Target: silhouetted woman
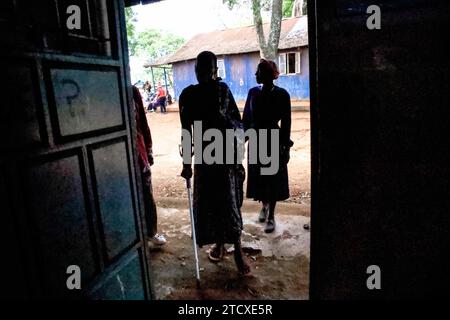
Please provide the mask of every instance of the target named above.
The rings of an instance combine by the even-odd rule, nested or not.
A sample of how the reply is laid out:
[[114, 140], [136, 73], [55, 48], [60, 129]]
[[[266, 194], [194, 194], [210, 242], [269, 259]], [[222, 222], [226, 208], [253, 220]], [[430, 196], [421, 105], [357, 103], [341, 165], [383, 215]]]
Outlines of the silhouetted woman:
[[164, 245], [167, 241], [163, 234], [157, 234], [157, 210], [153, 194], [152, 186], [151, 167], [154, 163], [152, 145], [152, 138], [149, 126], [146, 117], [141, 94], [136, 86], [132, 86], [136, 124], [136, 143], [138, 154], [138, 161], [141, 172], [143, 193], [144, 197], [144, 206], [147, 229], [147, 236], [152, 243], [156, 245]]
[[[248, 164], [247, 197], [262, 202], [262, 208], [259, 215], [259, 221], [262, 222], [268, 221], [264, 231], [268, 233], [275, 231], [275, 210], [276, 202], [289, 199], [289, 191], [287, 164], [289, 160], [289, 151], [293, 143], [290, 139], [291, 123], [291, 109], [290, 96], [286, 90], [273, 84], [273, 80], [277, 79], [279, 74], [275, 63], [264, 59], [261, 59], [256, 72], [256, 82], [263, 85], [252, 88], [249, 92], [244, 110], [243, 121], [245, 130], [250, 128], [257, 129], [280, 129], [279, 171], [273, 175], [261, 175], [261, 168], [265, 166], [260, 163], [258, 158], [258, 164]], [[271, 150], [270, 145], [270, 133], [268, 130], [267, 139], [264, 143], [268, 146], [266, 150]], [[262, 136], [258, 134], [258, 144]]]
[[[250, 275], [250, 269], [242, 255], [240, 239], [243, 226], [241, 214], [241, 209], [243, 198], [243, 181], [245, 177], [245, 172], [243, 166], [239, 164], [208, 164], [204, 163], [194, 164], [194, 182], [193, 205], [195, 225], [198, 246], [215, 244], [210, 251], [209, 256], [210, 261], [220, 261], [225, 253], [224, 243], [234, 244], [234, 255], [237, 268], [242, 275]], [[241, 117], [232, 94], [226, 84], [219, 81], [217, 77], [217, 58], [212, 52], [204, 51], [197, 56], [195, 68], [198, 84], [190, 86], [184, 89], [179, 98], [180, 114], [182, 128], [189, 131], [192, 136], [194, 121], [201, 121], [202, 128], [201, 132], [202, 136], [207, 129], [218, 129], [225, 138], [225, 129], [233, 129], [242, 128]], [[192, 169], [190, 164], [184, 164], [181, 176], [189, 180], [192, 175]], [[203, 141], [201, 146], [194, 145], [195, 152], [202, 151], [210, 144]], [[195, 153], [198, 159], [199, 154]]]

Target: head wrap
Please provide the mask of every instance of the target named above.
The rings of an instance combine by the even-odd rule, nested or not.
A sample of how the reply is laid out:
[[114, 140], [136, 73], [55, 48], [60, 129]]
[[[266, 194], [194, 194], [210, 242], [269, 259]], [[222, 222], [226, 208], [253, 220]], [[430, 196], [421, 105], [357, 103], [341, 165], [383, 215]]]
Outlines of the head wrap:
[[279, 72], [276, 63], [270, 60], [262, 59], [261, 58], [259, 65], [259, 67], [263, 68], [264, 71], [266, 71], [270, 72], [274, 80], [278, 78], [279, 74]]

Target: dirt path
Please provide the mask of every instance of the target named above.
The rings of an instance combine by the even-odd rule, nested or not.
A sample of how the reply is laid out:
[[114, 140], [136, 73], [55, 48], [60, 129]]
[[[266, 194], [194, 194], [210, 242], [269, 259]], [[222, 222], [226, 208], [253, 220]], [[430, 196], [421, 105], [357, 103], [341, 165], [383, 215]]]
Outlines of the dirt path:
[[207, 257], [208, 247], [199, 248], [201, 272], [201, 290], [196, 289], [195, 272], [195, 262], [190, 234], [189, 215], [188, 210], [177, 208], [163, 208], [159, 207], [158, 212], [160, 219], [159, 225], [168, 238], [168, 242], [163, 248], [154, 248], [151, 253], [154, 287], [156, 299], [211, 299], [215, 300], [226, 299], [308, 299], [309, 269], [309, 254], [310, 232], [303, 229], [303, 224], [309, 222], [309, 218], [300, 215], [284, 214], [277, 215], [277, 230], [271, 234], [264, 234], [263, 225], [257, 221], [255, 213], [243, 212], [244, 226], [242, 244], [248, 261], [252, 268], [253, 278], [243, 278], [238, 276], [231, 251], [221, 263], [211, 263]]
[[[164, 115], [157, 113], [148, 113], [147, 118], [149, 122], [154, 142], [154, 149], [155, 163], [152, 168], [155, 197], [187, 197], [183, 181], [179, 176], [181, 169], [181, 159], [179, 155], [178, 146], [180, 142], [181, 131], [179, 121], [179, 116], [177, 112], [170, 112]], [[287, 202], [296, 203], [309, 203], [310, 199], [310, 117], [309, 112], [298, 111], [292, 113], [292, 123], [291, 138], [294, 142], [294, 146], [291, 150], [291, 159], [288, 165], [291, 197]]]

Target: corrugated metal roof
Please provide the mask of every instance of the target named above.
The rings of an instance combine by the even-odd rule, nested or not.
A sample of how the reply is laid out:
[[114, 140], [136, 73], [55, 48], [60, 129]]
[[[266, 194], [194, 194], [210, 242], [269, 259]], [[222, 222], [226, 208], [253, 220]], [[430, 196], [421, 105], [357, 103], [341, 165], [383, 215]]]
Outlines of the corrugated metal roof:
[[[217, 56], [253, 52], [259, 52], [259, 47], [256, 33], [254, 25], [245, 27], [220, 30], [199, 34], [195, 36], [188, 41], [177, 51], [173, 54], [148, 64], [144, 66], [154, 66], [195, 59], [199, 53], [206, 50], [214, 52]], [[308, 32], [307, 15], [302, 17], [286, 19], [282, 21], [282, 28], [280, 36], [279, 49], [286, 49], [308, 45]], [[267, 22], [264, 26], [265, 37], [268, 38], [269, 26]]]

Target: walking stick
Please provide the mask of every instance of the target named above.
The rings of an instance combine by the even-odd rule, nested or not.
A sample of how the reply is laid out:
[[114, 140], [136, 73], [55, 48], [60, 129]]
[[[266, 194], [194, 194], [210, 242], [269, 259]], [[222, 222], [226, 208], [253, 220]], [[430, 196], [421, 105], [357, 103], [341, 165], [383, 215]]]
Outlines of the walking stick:
[[190, 220], [191, 224], [191, 228], [193, 243], [195, 259], [196, 267], [196, 277], [197, 287], [200, 287], [200, 273], [197, 244], [196, 237], [195, 224], [193, 210], [192, 202], [191, 185], [191, 179], [186, 179], [186, 183], [188, 195], [189, 203]]
[[[188, 196], [189, 207], [190, 219], [191, 227], [191, 231], [193, 242], [194, 251], [196, 268], [196, 280], [197, 288], [200, 288], [200, 271], [198, 253], [196, 235], [195, 227], [195, 223], [193, 211], [192, 197], [191, 188], [191, 179], [186, 179], [186, 184]], [[181, 156], [183, 156], [182, 147], [183, 146], [179, 145], [179, 151]]]

